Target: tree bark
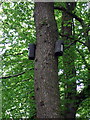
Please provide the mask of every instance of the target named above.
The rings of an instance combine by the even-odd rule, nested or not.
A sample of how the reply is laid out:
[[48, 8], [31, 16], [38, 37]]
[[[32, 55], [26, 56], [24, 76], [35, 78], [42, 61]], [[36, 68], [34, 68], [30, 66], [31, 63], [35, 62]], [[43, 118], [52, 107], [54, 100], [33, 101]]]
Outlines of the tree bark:
[[[70, 48], [65, 50], [63, 57], [64, 70], [65, 82], [65, 108], [64, 115], [64, 119], [67, 120], [67, 119], [72, 120], [72, 119], [75, 120], [76, 110], [76, 100], [75, 102], [76, 96], [76, 81], [72, 79], [76, 76], [75, 64], [74, 66], [75, 54], [75, 45], [72, 45]], [[74, 41], [74, 39], [70, 39], [68, 38], [72, 36], [72, 28], [73, 18], [68, 14], [64, 12], [62, 14], [62, 33], [63, 35], [67, 35], [69, 37], [65, 38], [67, 37], [62, 37], [64, 40], [65, 45], [67, 45], [67, 46]], [[73, 9], [74, 11], [75, 5], [77, 3], [65, 3], [66, 7], [68, 11], [72, 12]]]
[[60, 118], [60, 103], [59, 92], [58, 75], [58, 61], [57, 57], [55, 57], [54, 53], [55, 47], [55, 43], [58, 38], [58, 33], [56, 24], [54, 16], [54, 7], [53, 3], [45, 3], [39, 2], [41, 3], [35, 3], [35, 16], [36, 34], [37, 41], [36, 45], [36, 49], [35, 66], [35, 95], [37, 107], [37, 118]]

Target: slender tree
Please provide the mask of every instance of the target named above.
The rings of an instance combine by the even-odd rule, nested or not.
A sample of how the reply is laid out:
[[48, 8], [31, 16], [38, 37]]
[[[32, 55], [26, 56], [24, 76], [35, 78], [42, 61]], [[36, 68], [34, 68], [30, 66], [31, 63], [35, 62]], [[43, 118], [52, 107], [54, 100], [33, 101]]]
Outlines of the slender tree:
[[[64, 71], [65, 87], [65, 111], [64, 115], [65, 113], [64, 119], [65, 117], [65, 120], [69, 118], [69, 119], [73, 119], [73, 120], [75, 119], [76, 111], [76, 100], [75, 102], [76, 96], [76, 82], [73, 78], [76, 76], [76, 72], [74, 63], [75, 59], [75, 44], [73, 45], [69, 48], [65, 50], [63, 57]], [[62, 37], [64, 40], [64, 42], [66, 46], [68, 45], [74, 41], [74, 38], [72, 39], [69, 38], [73, 35], [73, 17], [68, 14], [65, 12], [63, 12], [62, 15], [62, 33], [64, 36], [68, 36], [66, 37]], [[66, 7], [66, 9], [70, 12], [71, 12], [75, 9], [76, 3], [72, 2], [73, 3], [65, 3]], [[72, 99], [72, 103], [71, 101]]]

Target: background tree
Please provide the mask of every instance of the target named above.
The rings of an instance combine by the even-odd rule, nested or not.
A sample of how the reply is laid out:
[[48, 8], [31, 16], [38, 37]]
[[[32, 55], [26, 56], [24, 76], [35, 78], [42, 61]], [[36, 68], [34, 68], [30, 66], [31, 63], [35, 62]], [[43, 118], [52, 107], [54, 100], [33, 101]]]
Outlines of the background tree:
[[[76, 54], [75, 51], [75, 44], [71, 46], [69, 47], [71, 48], [66, 49], [64, 52], [63, 58], [64, 70], [65, 88], [64, 87], [65, 91], [65, 105], [64, 103], [65, 110], [64, 114], [65, 114], [64, 118], [67, 119], [69, 118], [70, 119], [74, 118], [73, 119], [73, 120], [75, 119], [76, 111], [76, 91], [77, 93], [76, 88], [76, 78], [75, 80], [76, 74], [75, 66], [74, 64], [76, 55], [74, 54]], [[63, 34], [62, 38], [64, 41], [65, 46], [67, 46], [72, 42], [74, 41], [74, 26], [73, 17], [68, 14], [65, 12], [63, 12], [62, 15], [62, 36]], [[76, 3], [74, 2], [70, 3], [66, 2], [68, 3], [65, 3], [66, 9], [70, 12], [74, 11], [76, 6]], [[72, 39], [69, 38], [72, 37]], [[66, 36], [68, 37], [63, 37]]]

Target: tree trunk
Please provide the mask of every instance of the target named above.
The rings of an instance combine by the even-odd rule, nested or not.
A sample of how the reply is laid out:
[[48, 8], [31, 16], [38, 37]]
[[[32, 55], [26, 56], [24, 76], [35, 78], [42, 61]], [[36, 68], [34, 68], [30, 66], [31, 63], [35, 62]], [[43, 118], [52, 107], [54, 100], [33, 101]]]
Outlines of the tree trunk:
[[[72, 119], [75, 120], [76, 110], [76, 100], [75, 102], [76, 96], [76, 80], [75, 82], [74, 77], [76, 76], [75, 65], [74, 67], [75, 53], [75, 45], [72, 45], [71, 47], [66, 50], [65, 51], [63, 57], [64, 70], [65, 82], [65, 108], [64, 115], [64, 119], [67, 120], [67, 119], [72, 120]], [[73, 18], [69, 15], [67, 13], [63, 12], [62, 15], [62, 34], [68, 37], [63, 37], [65, 45], [67, 45], [67, 46], [72, 42], [73, 42], [74, 39], [72, 39], [68, 38], [72, 36], [72, 26]], [[72, 9], [73, 11], [75, 7], [75, 3], [65, 3], [66, 7], [68, 11], [72, 12]]]
[[37, 41], [36, 48], [35, 66], [35, 95], [37, 107], [37, 118], [60, 118], [60, 103], [59, 92], [58, 75], [58, 61], [57, 57], [55, 57], [54, 53], [55, 47], [55, 43], [58, 38], [58, 35], [57, 28], [54, 16], [54, 7], [53, 3], [45, 3], [39, 2], [41, 3], [35, 3], [35, 16], [36, 34]]

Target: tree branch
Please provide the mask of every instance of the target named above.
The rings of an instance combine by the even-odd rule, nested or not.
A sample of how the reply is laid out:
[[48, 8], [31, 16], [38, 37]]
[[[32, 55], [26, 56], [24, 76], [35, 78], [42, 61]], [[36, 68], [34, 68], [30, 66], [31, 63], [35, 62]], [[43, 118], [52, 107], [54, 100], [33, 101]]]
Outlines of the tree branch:
[[55, 6], [54, 9], [57, 9], [65, 12], [80, 22], [82, 26], [85, 26], [85, 24], [83, 20], [84, 19], [82, 19], [76, 15], [69, 11], [63, 7], [61, 6]]
[[[66, 47], [64, 48], [66, 49], [71, 48], [69, 47], [77, 42], [79, 42], [83, 44], [83, 45], [88, 47], [86, 44], [86, 43], [80, 41], [81, 37], [81, 36], [76, 40], [75, 40], [72, 42]], [[74, 38], [67, 35], [63, 35], [59, 33], [60, 36], [62, 37], [66, 37], [70, 39], [72, 39]]]
[[29, 81], [32, 77], [33, 79], [32, 75], [30, 78], [23, 80], [22, 81], [22, 82], [27, 81]]
[[66, 47], [64, 48], [66, 49], [71, 48], [69, 47], [77, 42], [79, 42], [88, 47], [86, 44], [78, 40], [76, 40], [72, 42]]
[[[27, 72], [25, 71], [18, 74], [14, 75], [13, 75], [2, 77], [0, 77], [0, 79], [5, 79], [13, 77], [16, 77], [21, 75]], [[28, 70], [33, 70], [35, 68], [31, 68]]]

